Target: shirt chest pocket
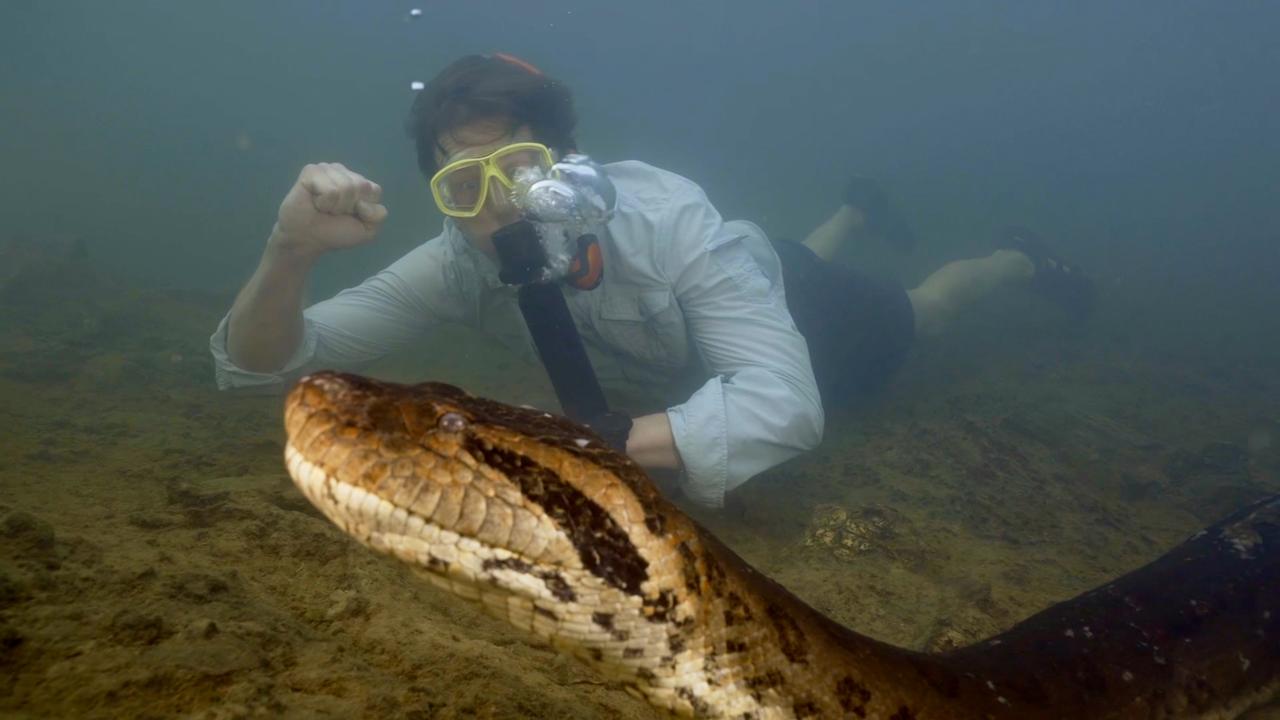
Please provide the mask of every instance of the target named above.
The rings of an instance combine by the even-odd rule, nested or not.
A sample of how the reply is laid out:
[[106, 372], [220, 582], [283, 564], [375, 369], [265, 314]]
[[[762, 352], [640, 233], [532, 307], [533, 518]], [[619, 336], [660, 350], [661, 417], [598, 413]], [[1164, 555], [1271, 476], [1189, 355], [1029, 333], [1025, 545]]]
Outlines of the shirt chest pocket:
[[604, 292], [598, 309], [599, 317], [596, 328], [601, 339], [615, 352], [621, 352], [645, 363], [674, 368], [685, 367], [689, 358], [688, 338], [684, 318], [670, 288], [642, 288], [624, 285], [607, 285], [600, 288]]

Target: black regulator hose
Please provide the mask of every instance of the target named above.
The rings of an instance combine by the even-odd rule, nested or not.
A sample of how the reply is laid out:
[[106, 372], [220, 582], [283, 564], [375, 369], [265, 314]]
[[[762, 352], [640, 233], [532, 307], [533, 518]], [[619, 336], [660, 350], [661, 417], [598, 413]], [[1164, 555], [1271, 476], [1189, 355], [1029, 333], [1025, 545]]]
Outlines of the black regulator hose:
[[631, 418], [610, 411], [558, 282], [540, 282], [547, 259], [533, 224], [524, 219], [495, 230], [493, 241], [501, 266], [499, 276], [504, 283], [518, 285], [518, 302], [520, 309], [565, 415], [571, 419], [589, 426], [599, 434], [614, 448], [623, 451], [631, 428]]

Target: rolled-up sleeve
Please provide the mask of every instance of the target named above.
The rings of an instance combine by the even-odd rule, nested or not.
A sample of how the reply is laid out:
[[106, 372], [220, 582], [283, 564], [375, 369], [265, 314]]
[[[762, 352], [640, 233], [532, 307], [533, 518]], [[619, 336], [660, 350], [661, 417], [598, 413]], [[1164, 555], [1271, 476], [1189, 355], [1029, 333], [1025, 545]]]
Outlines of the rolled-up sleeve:
[[459, 319], [462, 312], [461, 301], [449, 291], [444, 242], [438, 238], [415, 249], [384, 270], [355, 286], [305, 309], [303, 334], [299, 347], [283, 367], [272, 373], [252, 372], [239, 367], [231, 360], [227, 348], [228, 316], [223, 318], [210, 340], [210, 350], [215, 362], [216, 383], [220, 389], [253, 388], [265, 391], [282, 390], [296, 377], [316, 369], [357, 369], [388, 354], [405, 345], [436, 322]]
[[820, 444], [825, 420], [806, 345], [786, 308], [780, 273], [766, 273], [761, 261], [777, 270], [777, 259], [762, 232], [750, 225], [727, 226], [699, 190], [675, 204], [663, 227], [670, 252], [666, 264], [693, 340], [713, 376], [684, 403], [667, 411], [685, 470], [684, 493], [697, 503], [714, 507], [723, 505], [725, 494], [755, 475]]

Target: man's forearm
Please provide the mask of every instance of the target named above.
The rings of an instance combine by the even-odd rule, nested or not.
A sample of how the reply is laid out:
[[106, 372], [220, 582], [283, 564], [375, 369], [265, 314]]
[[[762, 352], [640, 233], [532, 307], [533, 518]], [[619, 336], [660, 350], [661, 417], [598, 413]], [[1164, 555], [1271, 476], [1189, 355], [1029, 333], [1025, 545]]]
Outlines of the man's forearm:
[[227, 352], [237, 366], [252, 372], [273, 372], [281, 369], [296, 350], [302, 338], [303, 328], [302, 305], [306, 279], [314, 260], [282, 248], [274, 231], [258, 266], [251, 278], [236, 298], [228, 318]]
[[627, 443], [627, 454], [643, 467], [653, 469], [681, 469], [682, 463], [675, 442], [669, 418], [666, 413], [656, 413], [635, 418]]

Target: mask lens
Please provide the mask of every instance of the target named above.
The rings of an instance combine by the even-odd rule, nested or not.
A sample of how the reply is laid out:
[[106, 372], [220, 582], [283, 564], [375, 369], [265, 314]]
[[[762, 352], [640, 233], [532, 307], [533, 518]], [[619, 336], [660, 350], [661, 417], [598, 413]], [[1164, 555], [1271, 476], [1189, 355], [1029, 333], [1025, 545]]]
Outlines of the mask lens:
[[522, 147], [517, 146], [495, 155], [492, 161], [494, 167], [501, 176], [505, 184], [509, 185], [513, 183], [516, 171], [522, 168], [539, 168], [546, 172], [550, 170], [550, 164], [547, 152], [540, 146], [531, 147], [527, 146]]
[[463, 165], [447, 173], [436, 182], [440, 196], [449, 209], [461, 211], [470, 211], [475, 209], [479, 202], [483, 185], [483, 169], [480, 162]]

